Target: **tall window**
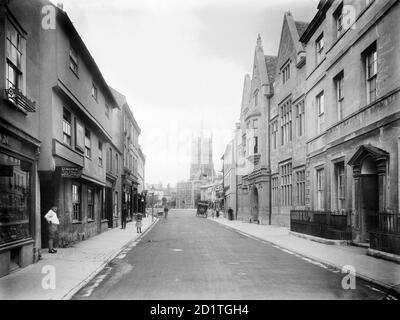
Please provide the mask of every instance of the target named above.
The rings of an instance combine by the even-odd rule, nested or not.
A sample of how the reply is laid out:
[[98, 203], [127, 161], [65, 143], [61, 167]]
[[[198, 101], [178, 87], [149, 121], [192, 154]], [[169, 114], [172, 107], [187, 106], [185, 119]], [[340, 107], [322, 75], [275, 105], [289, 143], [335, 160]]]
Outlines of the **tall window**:
[[71, 47], [70, 46], [69, 63], [70, 68], [77, 76], [78, 74], [78, 56], [75, 50]]
[[287, 64], [282, 67], [282, 81], [284, 85], [290, 78], [290, 61], [286, 63]]
[[316, 174], [316, 189], [317, 193], [316, 198], [316, 202], [317, 210], [324, 210], [324, 192], [325, 176], [325, 172], [323, 168], [319, 169], [317, 169]]
[[67, 144], [67, 145], [71, 146], [71, 114], [68, 110], [64, 109], [63, 110], [63, 143]]
[[109, 172], [113, 171], [112, 170], [112, 150], [110, 147], [107, 151], [107, 157], [106, 162], [107, 160], [106, 166], [106, 170]]
[[103, 145], [101, 141], [99, 141], [98, 144], [98, 158], [99, 166], [103, 167]]
[[254, 136], [254, 154], [258, 154], [258, 136]]
[[98, 97], [98, 91], [97, 87], [93, 82], [92, 85], [92, 89], [91, 93], [93, 98], [97, 101]]
[[258, 105], [258, 97], [259, 99], [258, 94], [258, 89], [254, 94], [254, 99], [256, 108]]
[[119, 158], [117, 153], [115, 153], [115, 173], [118, 174], [119, 172]]
[[291, 100], [289, 100], [283, 104], [280, 108], [281, 120], [281, 144], [283, 145], [287, 143], [292, 140], [292, 109]]
[[344, 31], [343, 16], [343, 3], [342, 3], [333, 14], [335, 22], [336, 32], [336, 38], [339, 38]]
[[278, 125], [278, 121], [276, 120], [274, 121], [273, 121], [271, 125], [272, 127], [272, 141], [273, 149], [276, 149], [277, 147], [277, 141]]
[[92, 188], [88, 188], [87, 191], [88, 210], [88, 217], [87, 215], [88, 220], [94, 220], [95, 216], [94, 215], [94, 192]]
[[290, 162], [284, 164], [280, 166], [281, 184], [280, 183], [281, 189], [281, 202], [282, 206], [291, 206], [292, 204], [292, 163]]
[[87, 129], [85, 129], [85, 155], [86, 157], [91, 158], [91, 142], [90, 131]]
[[72, 195], [73, 215], [73, 220], [76, 221], [81, 221], [81, 186], [77, 184], [72, 184]]
[[13, 89], [21, 90], [21, 86], [22, 70], [22, 59], [23, 41], [24, 41], [22, 36], [13, 25], [7, 20], [7, 31], [6, 35], [7, 39], [6, 46], [7, 44], [7, 74], [6, 89], [14, 88]]
[[315, 44], [316, 52], [316, 61], [317, 65], [323, 60], [324, 56], [324, 38], [322, 33], [317, 39]]
[[298, 103], [295, 108], [296, 112], [296, 120], [297, 134], [299, 137], [303, 135], [304, 134], [305, 126], [305, 116], [304, 105], [304, 101], [302, 101]]
[[324, 121], [324, 92], [322, 91], [321, 93], [316, 96], [316, 102], [318, 117], [318, 132], [321, 134]]
[[101, 220], [105, 220], [107, 219], [106, 215], [105, 204], [105, 191], [103, 187], [100, 191], [100, 204], [101, 216]]
[[105, 114], [108, 119], [110, 115], [110, 106], [107, 104], [105, 104]]
[[343, 71], [336, 76], [334, 80], [335, 84], [336, 94], [336, 99], [337, 113], [338, 121], [340, 121], [343, 117], [343, 102], [344, 98], [343, 93], [344, 75]]
[[272, 178], [272, 202], [274, 206], [277, 206], [279, 203], [279, 180], [278, 176], [276, 176]]
[[378, 71], [377, 65], [378, 61], [377, 60], [377, 53], [376, 44], [372, 45], [367, 51], [365, 55], [366, 71], [367, 93], [367, 103], [371, 103], [375, 101], [377, 98], [377, 69]]
[[336, 204], [336, 208], [340, 210], [345, 208], [345, 169], [344, 162], [338, 162], [340, 163], [336, 163], [334, 167], [335, 181]]
[[303, 169], [304, 170], [296, 171], [296, 204], [299, 206], [304, 206], [305, 204], [305, 170]]

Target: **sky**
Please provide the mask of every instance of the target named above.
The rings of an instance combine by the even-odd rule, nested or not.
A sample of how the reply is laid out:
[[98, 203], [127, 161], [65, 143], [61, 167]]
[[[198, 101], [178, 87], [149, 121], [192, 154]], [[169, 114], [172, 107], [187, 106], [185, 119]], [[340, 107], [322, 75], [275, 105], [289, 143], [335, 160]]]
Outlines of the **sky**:
[[231, 140], [235, 124], [239, 118], [244, 76], [252, 70], [257, 34], [261, 35], [264, 53], [268, 55], [277, 55], [284, 12], [290, 11], [296, 20], [309, 22], [315, 16], [318, 0], [126, 0], [61, 0], [63, 6], [99, 67], [108, 85], [124, 94], [141, 129], [139, 141], [146, 156], [145, 182], [151, 184], [160, 183], [173, 185], [177, 182], [189, 178], [192, 135], [198, 134], [202, 126], [206, 135], [213, 135], [213, 155], [216, 172], [222, 169], [221, 158], [227, 143]]

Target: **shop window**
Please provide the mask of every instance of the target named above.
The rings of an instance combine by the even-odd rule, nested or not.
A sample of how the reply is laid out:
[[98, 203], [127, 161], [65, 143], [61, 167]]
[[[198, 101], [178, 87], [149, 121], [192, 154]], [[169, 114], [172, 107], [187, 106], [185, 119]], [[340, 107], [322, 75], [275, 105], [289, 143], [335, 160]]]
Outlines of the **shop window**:
[[31, 163], [19, 159], [19, 158], [0, 152], [0, 246], [17, 241], [31, 238], [31, 197], [32, 193], [31, 188]]
[[81, 212], [81, 185], [77, 184], [72, 184], [72, 195], [73, 215], [73, 221], [76, 222], [81, 221], [82, 217]]
[[87, 191], [87, 197], [88, 207], [87, 218], [89, 221], [93, 221], [95, 219], [94, 210], [94, 191], [92, 188], [88, 188]]

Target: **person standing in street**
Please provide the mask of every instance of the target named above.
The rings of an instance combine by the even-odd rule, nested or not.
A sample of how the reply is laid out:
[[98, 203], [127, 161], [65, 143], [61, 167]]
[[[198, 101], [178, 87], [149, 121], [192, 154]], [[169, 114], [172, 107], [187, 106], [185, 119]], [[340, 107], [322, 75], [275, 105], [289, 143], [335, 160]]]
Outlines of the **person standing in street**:
[[136, 215], [136, 223], [137, 233], [142, 233], [141, 226], [142, 228], [142, 220], [143, 216], [142, 213], [138, 212]]
[[49, 253], [56, 253], [57, 251], [54, 247], [54, 241], [55, 241], [57, 237], [57, 233], [59, 222], [57, 215], [57, 210], [58, 210], [57, 206], [53, 206], [46, 214], [45, 216], [44, 216], [48, 224], [48, 243]]
[[124, 203], [121, 215], [121, 229], [125, 229], [126, 228], [127, 214], [127, 205], [125, 204]]
[[169, 210], [167, 205], [165, 205], [164, 208], [164, 214], [165, 220], [167, 220], [168, 212]]

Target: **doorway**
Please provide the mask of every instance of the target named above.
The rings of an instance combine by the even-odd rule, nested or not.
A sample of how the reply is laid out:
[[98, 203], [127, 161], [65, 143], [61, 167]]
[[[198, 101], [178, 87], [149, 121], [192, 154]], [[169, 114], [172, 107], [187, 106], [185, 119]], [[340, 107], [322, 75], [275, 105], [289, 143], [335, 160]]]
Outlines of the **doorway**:
[[255, 221], [259, 222], [259, 196], [257, 187], [254, 186], [251, 193], [250, 206], [251, 204], [251, 221]]
[[108, 226], [109, 228], [113, 228], [113, 195], [112, 188], [106, 187], [105, 190], [105, 202], [106, 218], [108, 221]]

